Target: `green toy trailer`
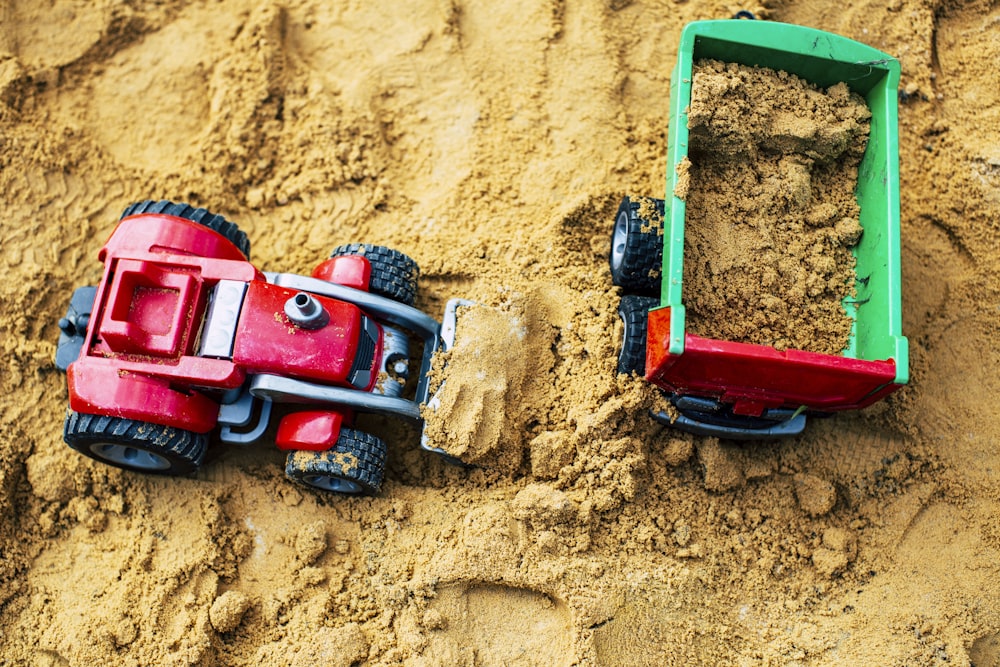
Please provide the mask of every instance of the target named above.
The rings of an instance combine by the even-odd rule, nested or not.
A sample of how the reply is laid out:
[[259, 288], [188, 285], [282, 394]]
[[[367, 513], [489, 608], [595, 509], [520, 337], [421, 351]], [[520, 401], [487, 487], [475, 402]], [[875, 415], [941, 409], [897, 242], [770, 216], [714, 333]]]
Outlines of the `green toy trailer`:
[[[610, 262], [614, 283], [624, 289], [620, 311], [625, 332], [619, 360], [619, 372], [638, 372], [665, 392], [676, 409], [675, 414], [657, 413], [655, 417], [685, 431], [728, 438], [747, 439], [795, 435], [803, 430], [808, 413], [823, 414], [866, 407], [908, 382], [908, 344], [901, 330], [898, 149], [897, 144], [897, 89], [900, 72], [898, 61], [869, 46], [819, 30], [774, 22], [721, 20], [690, 23], [682, 32], [677, 64], [671, 77], [666, 199], [654, 201], [664, 219], [662, 230], [640, 215], [638, 203], [626, 197], [618, 211], [612, 235]], [[848, 347], [836, 355], [711, 339], [686, 332], [683, 275], [686, 201], [673, 194], [678, 183], [678, 166], [688, 155], [688, 110], [691, 99], [693, 63], [703, 58], [786, 71], [823, 88], [842, 82], [865, 99], [871, 113], [869, 140], [859, 168], [856, 192], [863, 234], [854, 249], [856, 294], [841, 302], [852, 323]], [[658, 291], [659, 299], [643, 295]]]

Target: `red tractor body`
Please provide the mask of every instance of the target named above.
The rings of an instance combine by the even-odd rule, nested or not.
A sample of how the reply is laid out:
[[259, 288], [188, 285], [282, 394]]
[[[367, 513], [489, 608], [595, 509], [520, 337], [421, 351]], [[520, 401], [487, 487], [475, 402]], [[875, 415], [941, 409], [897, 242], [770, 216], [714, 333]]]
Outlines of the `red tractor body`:
[[[371, 373], [363, 386], [352, 386], [347, 377], [356, 363], [370, 367], [380, 350], [381, 336], [364, 350], [369, 358], [358, 360], [362, 312], [356, 305], [322, 296], [315, 297], [329, 314], [329, 324], [317, 329], [296, 327], [284, 313], [284, 305], [297, 291], [267, 283], [264, 275], [245, 259], [237, 248], [211, 230], [181, 218], [145, 215], [124, 219], [100, 252], [106, 267], [97, 295], [81, 355], [67, 370], [71, 410], [142, 420], [202, 433], [216, 427], [221, 393], [241, 387], [248, 374], [268, 373], [368, 391], [376, 381]], [[210, 346], [204, 326], [210, 297], [223, 280], [247, 285], [231, 340], [227, 338], [213, 351], [219, 356], [206, 356], [201, 350]], [[184, 248], [194, 248], [210, 256], [195, 256]]]

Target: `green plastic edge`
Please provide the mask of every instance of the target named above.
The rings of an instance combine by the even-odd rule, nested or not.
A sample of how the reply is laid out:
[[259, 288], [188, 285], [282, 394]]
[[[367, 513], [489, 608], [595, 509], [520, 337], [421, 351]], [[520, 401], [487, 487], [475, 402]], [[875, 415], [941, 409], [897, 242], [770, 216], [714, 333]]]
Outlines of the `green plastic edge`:
[[787, 71], [825, 88], [842, 81], [865, 98], [872, 113], [871, 137], [859, 170], [859, 181], [856, 194], [861, 210], [862, 239], [856, 248], [858, 297], [845, 300], [845, 308], [854, 321], [850, 345], [842, 356], [870, 360], [894, 359], [896, 371], [895, 384], [905, 384], [909, 379], [908, 340], [902, 335], [900, 258], [897, 90], [900, 72], [898, 61], [879, 50], [837, 35], [801, 26], [771, 22], [726, 20], [690, 22], [682, 32], [677, 61], [671, 76], [666, 195], [670, 210], [666, 221], [661, 306], [671, 308], [669, 354], [681, 354], [684, 350], [686, 311], [682, 301], [685, 202], [673, 195], [678, 181], [677, 166], [688, 154], [687, 108], [691, 95], [691, 70], [695, 59], [708, 58]]

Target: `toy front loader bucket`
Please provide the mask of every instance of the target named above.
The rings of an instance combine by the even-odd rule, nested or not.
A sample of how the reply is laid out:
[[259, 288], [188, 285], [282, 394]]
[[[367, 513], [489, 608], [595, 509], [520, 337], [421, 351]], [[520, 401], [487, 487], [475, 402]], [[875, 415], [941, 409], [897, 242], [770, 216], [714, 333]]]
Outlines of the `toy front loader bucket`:
[[[438, 339], [438, 344], [434, 351], [444, 353], [451, 349], [455, 343], [459, 308], [465, 308], [475, 305], [474, 301], [463, 299], [450, 299], [446, 304]], [[418, 396], [418, 400], [431, 411], [437, 411], [441, 404], [440, 395], [446, 380], [439, 381], [432, 394], [429, 387], [429, 380], [430, 366], [425, 370], [421, 369], [426, 381], [422, 386], [421, 392]], [[438, 454], [453, 464], [464, 466], [465, 464], [442, 448], [432, 445], [425, 429], [421, 433], [420, 445], [422, 449]]]
[[[725, 20], [693, 22], [682, 31], [678, 60], [671, 79], [666, 200], [669, 208], [665, 219], [661, 308], [650, 312], [646, 378], [673, 393], [709, 395], [724, 401], [742, 400], [749, 405], [782, 405], [828, 410], [847, 409], [866, 405], [908, 382], [908, 346], [901, 329], [897, 108], [898, 62], [886, 54], [853, 40], [805, 27], [770, 22]], [[691, 97], [693, 63], [704, 58], [787, 71], [823, 88], [842, 82], [864, 98], [872, 114], [869, 141], [860, 167], [856, 192], [863, 235], [854, 250], [856, 261], [856, 296], [845, 300], [843, 306], [853, 322], [849, 346], [839, 355], [822, 355], [791, 350], [783, 353], [768, 347], [699, 338], [686, 332], [683, 277], [686, 201], [673, 195], [679, 179], [677, 167], [688, 155], [688, 109]], [[825, 382], [810, 382], [818, 366]]]

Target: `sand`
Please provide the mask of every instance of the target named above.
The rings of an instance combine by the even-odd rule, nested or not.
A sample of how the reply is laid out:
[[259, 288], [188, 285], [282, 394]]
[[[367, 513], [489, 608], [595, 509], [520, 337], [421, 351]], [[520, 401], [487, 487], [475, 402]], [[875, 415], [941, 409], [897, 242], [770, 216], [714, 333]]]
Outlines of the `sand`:
[[[0, 6], [0, 263], [7, 278], [0, 290], [0, 512], [0, 665], [332, 665], [997, 664], [1000, 641], [1000, 466], [997, 362], [1000, 177], [997, 6], [992, 2], [769, 3], [760, 15], [837, 32], [895, 54], [903, 65], [900, 131], [904, 329], [911, 343], [912, 384], [867, 411], [815, 421], [794, 440], [743, 445], [684, 436], [654, 424], [644, 413], [656, 398], [644, 381], [615, 374], [618, 296], [605, 263], [612, 217], [622, 194], [663, 196], [668, 81], [681, 28], [688, 20], [729, 17], [737, 7], [711, 1], [481, 4], [419, 0], [389, 10], [376, 3], [51, 1]], [[419, 449], [416, 430], [375, 419], [367, 425], [390, 443], [386, 482], [377, 498], [334, 498], [297, 487], [283, 478], [283, 455], [268, 444], [211, 447], [204, 469], [193, 478], [151, 478], [110, 469], [71, 452], [61, 440], [66, 381], [52, 363], [57, 326], [72, 288], [100, 277], [96, 253], [127, 203], [151, 197], [189, 201], [228, 216], [250, 234], [254, 262], [264, 269], [307, 273], [336, 245], [356, 241], [394, 246], [421, 263], [419, 307], [439, 317], [448, 297], [469, 297], [483, 306], [466, 324], [487, 356], [499, 338], [511, 355], [505, 375], [465, 384], [464, 412], [435, 435], [478, 458], [478, 467], [459, 468]]]
[[850, 250], [861, 239], [860, 208], [854, 198], [860, 162], [868, 141], [870, 112], [864, 101], [841, 82], [824, 91], [795, 76], [773, 70], [710, 60], [694, 62], [688, 115], [690, 168], [687, 178], [683, 288], [688, 333], [714, 339], [763, 345], [782, 350], [790, 348], [835, 355], [848, 347], [852, 322], [841, 303], [854, 293], [854, 259]]

